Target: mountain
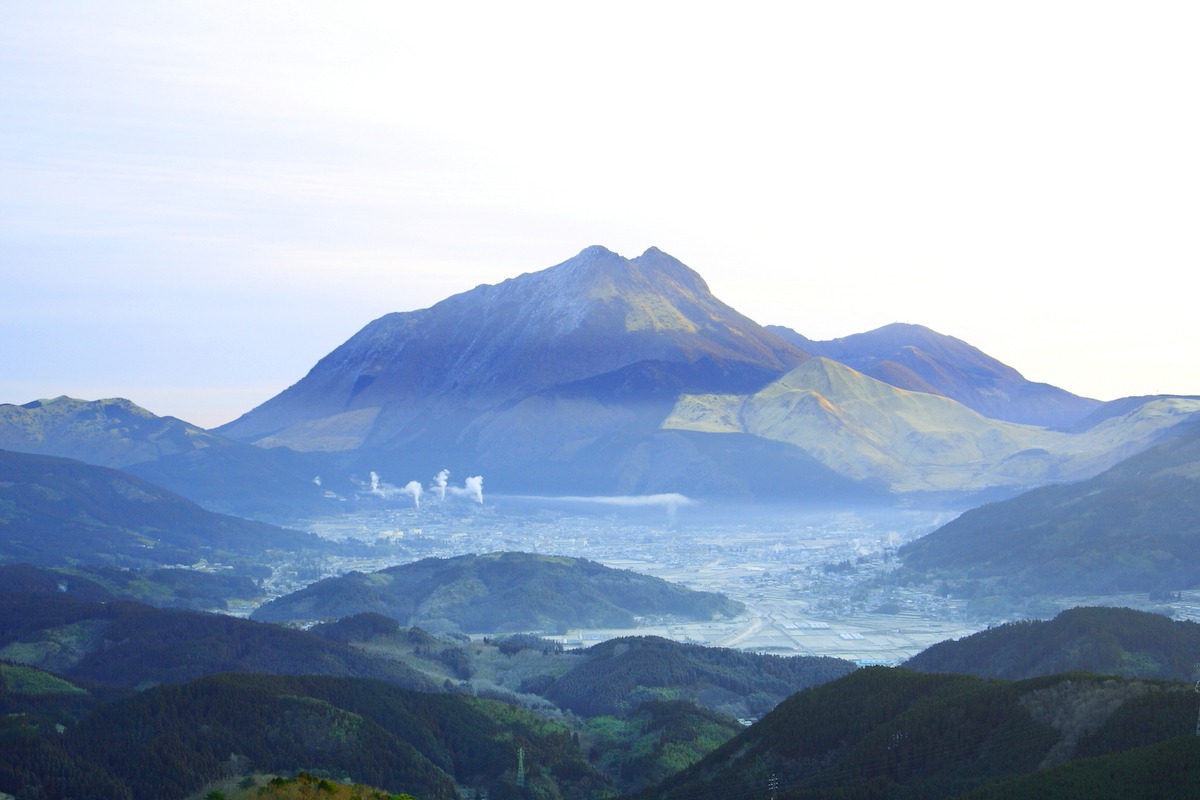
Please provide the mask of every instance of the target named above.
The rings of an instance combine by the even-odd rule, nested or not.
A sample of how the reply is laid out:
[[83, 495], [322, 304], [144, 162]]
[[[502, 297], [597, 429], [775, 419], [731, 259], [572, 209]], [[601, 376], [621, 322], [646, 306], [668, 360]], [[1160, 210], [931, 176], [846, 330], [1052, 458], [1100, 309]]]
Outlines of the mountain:
[[316, 536], [208, 511], [188, 500], [124, 472], [63, 458], [0, 451], [0, 561], [25, 562], [46, 566], [85, 564], [136, 567], [170, 566], [203, 560], [259, 566], [268, 552], [328, 551], [328, 545]]
[[569, 628], [634, 628], [636, 616], [677, 616], [695, 620], [733, 616], [745, 610], [742, 604], [713, 593], [693, 591], [661, 579], [611, 568], [583, 559], [522, 553], [494, 553], [447, 558], [429, 558], [367, 574], [356, 572], [324, 580], [258, 607], [251, 618], [274, 622], [330, 620], [366, 612], [380, 613], [407, 625], [485, 633], [543, 630], [562, 632]]
[[1110, 417], [1077, 434], [990, 419], [945, 396], [899, 389], [826, 358], [813, 358], [753, 394], [683, 394], [662, 424], [663, 428], [714, 434], [750, 434], [760, 438], [792, 444], [844, 478], [883, 481], [892, 492], [933, 492], [978, 491], [995, 487], [1024, 487], [1088, 477], [1147, 447], [1188, 420], [1200, 419], [1200, 398], [1159, 398], [1133, 406], [1125, 415]]
[[1123, 608], [1075, 608], [1062, 612], [1052, 620], [1007, 623], [960, 639], [938, 643], [906, 661], [905, 668], [926, 672], [965, 673], [986, 677], [1021, 679], [1067, 672], [1085, 672], [1164, 680], [1191, 681], [1195, 676], [1196, 655], [1200, 652], [1200, 624], [1189, 621], [1176, 621], [1162, 615]]
[[1200, 585], [1200, 425], [1191, 424], [1176, 435], [1090, 479], [1074, 484], [1041, 487], [1011, 499], [974, 508], [936, 531], [903, 547], [899, 552], [906, 568], [931, 580], [945, 580], [954, 585], [975, 584], [1018, 594], [1034, 592], [1068, 595], [1125, 592], [1171, 591]]
[[252, 517], [293, 518], [300, 514], [337, 511], [339, 502], [330, 495], [347, 496], [355, 489], [322, 453], [297, 453], [286, 448], [263, 449], [225, 438], [173, 417], [159, 417], [123, 398], [89, 401], [63, 397], [18, 405], [0, 404], [0, 449], [76, 459], [90, 464], [121, 469], [170, 490], [212, 510]]
[[[1168, 684], [1073, 674], [1015, 682], [960, 675], [921, 674], [901, 669], [870, 667], [793, 695], [761, 720], [699, 762], [636, 797], [674, 800], [777, 795], [781, 798], [919, 797], [928, 800], [952, 798], [1018, 777], [1028, 776], [1078, 758], [1101, 756], [1160, 744], [1193, 731], [1195, 720], [1194, 692], [1189, 684]], [[1171, 770], [1172, 780], [1196, 776], [1196, 766]], [[1193, 758], [1198, 746], [1192, 741], [1188, 758]]]
[[[807, 359], [808, 355], [716, 299], [698, 274], [654, 247], [632, 260], [598, 247], [592, 247], [560, 265], [459, 294], [424, 310], [390, 314], [374, 321], [319, 362], [300, 382], [216, 432], [258, 445], [352, 454], [349, 463], [381, 472], [426, 475], [448, 466], [456, 475], [484, 471], [491, 486], [524, 491], [568, 488], [610, 491], [637, 466], [620, 462], [654, 434], [679, 391], [752, 391]], [[668, 436], [668, 447], [684, 439]]]
[[826, 341], [811, 340], [788, 328], [773, 325], [767, 328], [812, 355], [828, 358], [897, 388], [949, 397], [988, 418], [1031, 425], [1056, 428], [1069, 425], [1085, 417], [1102, 405], [1100, 401], [1080, 397], [1048, 384], [1028, 381], [1017, 371], [963, 341], [919, 325], [895, 323], [875, 330]]

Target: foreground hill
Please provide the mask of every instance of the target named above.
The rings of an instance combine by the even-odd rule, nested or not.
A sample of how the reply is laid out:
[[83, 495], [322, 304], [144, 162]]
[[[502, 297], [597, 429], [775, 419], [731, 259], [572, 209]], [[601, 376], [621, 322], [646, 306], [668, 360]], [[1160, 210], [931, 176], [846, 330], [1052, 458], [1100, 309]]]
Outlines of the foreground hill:
[[1119, 608], [1077, 608], [1064, 611], [1052, 620], [1015, 622], [988, 629], [961, 639], [938, 643], [906, 661], [904, 667], [925, 672], [964, 673], [987, 677], [1019, 679], [1076, 671], [1143, 678], [1188, 681], [1195, 677], [1195, 662], [1200, 650], [1200, 623], [1173, 620], [1158, 614]]
[[207, 511], [196, 504], [148, 482], [117, 470], [89, 465], [69, 459], [0, 451], [0, 561], [23, 562], [49, 566], [88, 564], [145, 567], [194, 563], [201, 560], [261, 564], [271, 551], [297, 552], [328, 549], [327, 545], [314, 535]]
[[620, 637], [586, 648], [565, 650], [561, 645], [535, 635], [519, 634], [464, 641], [457, 637], [434, 636], [418, 628], [404, 628], [395, 620], [371, 612], [311, 627], [312, 633], [357, 647], [363, 651], [401, 660], [427, 673], [436, 683], [448, 680], [472, 687], [473, 691], [544, 709], [551, 704], [584, 717], [607, 716], [624, 717], [635, 712], [640, 705], [667, 697], [738, 719], [757, 718], [796, 691], [840, 677], [856, 668], [855, 662], [829, 657], [779, 656], [675, 642], [659, 637], [638, 636]]
[[664, 692], [716, 710], [734, 713], [743, 718], [761, 716], [791, 693], [843, 676], [857, 668], [853, 662], [827, 657], [781, 657], [684, 644], [656, 637], [622, 637], [605, 642], [570, 655], [579, 663], [545, 687], [542, 693], [559, 706], [585, 716], [627, 714], [645, 702], [658, 698]]
[[406, 625], [474, 632], [564, 631], [570, 628], [634, 627], [637, 616], [676, 616], [693, 620], [733, 616], [745, 610], [741, 604], [714, 593], [698, 592], [659, 579], [581, 559], [523, 553], [494, 553], [447, 558], [430, 558], [368, 574], [356, 572], [318, 582], [292, 594], [264, 604], [253, 613], [253, 619], [275, 622], [330, 620], [371, 611], [397, 620]]
[[0, 592], [0, 661], [17, 662], [77, 679], [113, 686], [134, 687], [189, 680], [218, 672], [232, 671], [283, 674], [313, 674], [378, 678], [406, 688], [433, 690], [434, 683], [401, 662], [372, 657], [353, 648], [299, 631], [221, 615], [154, 608], [128, 601], [86, 602], [59, 595]]
[[1044, 427], [1061, 428], [1081, 420], [1101, 406], [1100, 401], [1080, 397], [1050, 385], [1028, 381], [1017, 371], [959, 339], [941, 334], [919, 325], [895, 323], [875, 330], [826, 341], [811, 340], [787, 328], [768, 326], [772, 330], [810, 354], [834, 360], [875, 379], [904, 390], [946, 396], [988, 418]]
[[[457, 798], [456, 784], [484, 791], [497, 798], [540, 796], [586, 799], [611, 795], [611, 787], [581, 756], [567, 729], [528, 712], [496, 702], [469, 697], [416, 693], [378, 682], [344, 678], [247, 675], [219, 675], [179, 685], [160, 686], [105, 705], [65, 732], [43, 735], [14, 723], [0, 734], [0, 791], [16, 789], [17, 796], [98, 796], [136, 800], [186, 796], [215, 779], [257, 771], [290, 773], [306, 770], [434, 800]], [[525, 774], [518, 780], [519, 751], [523, 751]], [[323, 795], [315, 785], [311, 796]]]
[[900, 549], [905, 566], [928, 579], [946, 580], [952, 587], [975, 583], [985, 590], [1069, 594], [1102, 594], [1129, 591], [1171, 591], [1200, 585], [1200, 426], [1190, 425], [1177, 435], [1085, 482], [1043, 487], [1011, 499], [973, 509], [942, 528]]
[[123, 398], [86, 401], [64, 396], [20, 405], [0, 404], [0, 449], [76, 459], [94, 465], [120, 469], [168, 489], [211, 510], [240, 515], [273, 518], [295, 518], [298, 514], [336, 511], [337, 503], [331, 494], [349, 495], [355, 487], [321, 454], [302, 454], [284, 448], [266, 449], [231, 440], [172, 417], [159, 417]]
[[1189, 684], [1163, 684], [1094, 677], [1079, 674], [1012, 682], [957, 675], [933, 675], [886, 668], [865, 668], [833, 682], [794, 695], [749, 729], [693, 766], [638, 797], [699, 800], [772, 794], [772, 779], [781, 798], [908, 797], [947, 798], [1082, 757], [1098, 756], [1156, 744], [1192, 731], [1195, 721], [1194, 693]]
[[978, 491], [993, 487], [1022, 487], [1092, 476], [1128, 455], [1142, 451], [1187, 420], [1200, 419], [1200, 399], [1166, 398], [1149, 401], [1076, 434], [989, 419], [944, 396], [900, 390], [826, 358], [813, 358], [752, 395], [682, 395], [662, 427], [716, 434], [744, 433], [797, 446], [840, 475], [857, 480], [882, 480], [893, 492], [935, 492]]

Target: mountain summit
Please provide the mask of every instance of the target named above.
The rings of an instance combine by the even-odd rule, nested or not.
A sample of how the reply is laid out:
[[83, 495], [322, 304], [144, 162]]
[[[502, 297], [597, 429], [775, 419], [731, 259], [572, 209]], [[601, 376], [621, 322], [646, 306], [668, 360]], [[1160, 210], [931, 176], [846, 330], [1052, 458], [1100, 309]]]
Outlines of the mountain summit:
[[[809, 358], [807, 354], [715, 298], [700, 275], [656, 247], [631, 260], [595, 245], [556, 266], [455, 295], [427, 309], [389, 314], [376, 320], [324, 358], [303, 379], [279, 395], [218, 430], [229, 437], [268, 446], [284, 445], [300, 450], [371, 453], [387, 464], [398, 450], [435, 469], [434, 454], [457, 455], [464, 469], [475, 469], [481, 452], [535, 444], [511, 440], [514, 430], [537, 425], [581, 446], [628, 428], [652, 431], [666, 415], [678, 391], [754, 391]], [[598, 401], [606, 408], [585, 407]]]

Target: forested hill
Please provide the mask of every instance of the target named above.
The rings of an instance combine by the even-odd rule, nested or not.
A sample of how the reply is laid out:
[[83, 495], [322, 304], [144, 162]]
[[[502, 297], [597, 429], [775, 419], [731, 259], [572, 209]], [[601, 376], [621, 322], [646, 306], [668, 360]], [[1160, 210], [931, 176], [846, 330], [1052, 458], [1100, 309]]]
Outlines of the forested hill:
[[[337, 781], [349, 779], [430, 800], [457, 800], [456, 784], [481, 790], [495, 798], [568, 797], [580, 800], [612, 796], [612, 787], [580, 754], [567, 729], [532, 713], [493, 701], [456, 695], [411, 692], [377, 681], [343, 678], [225, 674], [147, 690], [101, 708], [62, 734], [43, 735], [16, 719], [0, 724], [0, 786], [16, 788], [20, 797], [81, 796], [146, 800], [187, 796], [216, 778], [259, 772], [319, 771]], [[519, 762], [524, 758], [524, 787], [518, 785]]]
[[696, 591], [659, 579], [577, 558], [508, 552], [447, 558], [430, 558], [368, 574], [355, 572], [322, 581], [262, 606], [253, 613], [252, 619], [274, 622], [323, 621], [372, 611], [403, 623], [433, 629], [485, 633], [528, 631], [563, 632], [570, 628], [633, 628], [638, 616], [669, 616], [705, 620], [738, 615], [745, 606], [722, 595]]
[[130, 601], [86, 602], [59, 595], [0, 593], [0, 660], [18, 661], [67, 676], [118, 686], [132, 687], [189, 680], [218, 672], [234, 671], [279, 674], [318, 674], [377, 678], [405, 688], [435, 690], [433, 682], [401, 662], [372, 657], [353, 648], [297, 630], [220, 615], [154, 608]]
[[47, 566], [82, 564], [131, 567], [152, 567], [194, 563], [203, 559], [233, 564], [261, 564], [269, 551], [329, 551], [332, 546], [314, 535], [208, 511], [182, 497], [130, 474], [69, 459], [0, 451], [0, 562], [24, 562]]
[[[1152, 748], [1135, 755], [1124, 751], [1151, 747], [1194, 731], [1195, 703], [1191, 685], [1136, 681], [1075, 674], [1014, 682], [959, 675], [924, 674], [896, 668], [865, 668], [833, 682], [795, 694], [756, 724], [694, 765], [638, 796], [639, 800], [724, 800], [731, 797], [770, 796], [775, 785], [779, 799], [912, 797], [927, 800], [959, 797], [970, 791], [1079, 759], [1121, 753], [1130, 758], [1155, 758]], [[1173, 765], [1168, 780], [1178, 787], [1200, 778], [1200, 744], [1190, 744], [1188, 761]], [[1087, 794], [1062, 794], [1055, 797], [1095, 797]]]
[[668, 695], [744, 717], [759, 717], [793, 692], [843, 676], [856, 668], [854, 662], [828, 657], [781, 657], [679, 643], [657, 637], [623, 637], [598, 644], [573, 656], [579, 663], [547, 686], [542, 693], [561, 707], [586, 716], [630, 713], [642, 703]]
[[1189, 621], [1176, 621], [1162, 615], [1123, 608], [1073, 608], [1048, 621], [1020, 621], [991, 628], [958, 640], [939, 642], [908, 660], [905, 667], [926, 672], [965, 673], [987, 677], [1018, 679], [1074, 671], [1135, 677], [1189, 681], [1195, 679], [1195, 663], [1200, 655], [1200, 624]]

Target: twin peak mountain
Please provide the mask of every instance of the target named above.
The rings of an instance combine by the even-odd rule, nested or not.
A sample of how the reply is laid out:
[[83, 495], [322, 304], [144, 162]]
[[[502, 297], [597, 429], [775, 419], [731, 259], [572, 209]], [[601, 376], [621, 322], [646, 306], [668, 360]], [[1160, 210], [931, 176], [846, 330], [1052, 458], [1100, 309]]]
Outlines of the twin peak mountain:
[[322, 360], [299, 383], [214, 432], [255, 445], [329, 454], [347, 470], [374, 471], [398, 479], [435, 474], [445, 466], [459, 474], [485, 474], [491, 491], [618, 494], [680, 492], [702, 496], [780, 496], [827, 499], [909, 492], [975, 491], [1087, 477], [1150, 445], [1171, 422], [1145, 423], [1160, 416], [1140, 404], [1115, 421], [1098, 402], [1029, 380], [962, 341], [913, 325], [895, 325], [833, 341], [814, 342], [787, 328], [762, 326], [715, 298], [700, 275], [656, 247], [631, 260], [598, 246], [556, 266], [458, 294], [424, 310], [389, 314], [372, 322]]

